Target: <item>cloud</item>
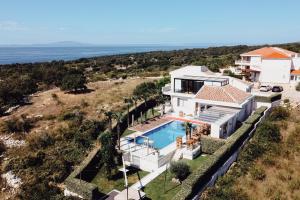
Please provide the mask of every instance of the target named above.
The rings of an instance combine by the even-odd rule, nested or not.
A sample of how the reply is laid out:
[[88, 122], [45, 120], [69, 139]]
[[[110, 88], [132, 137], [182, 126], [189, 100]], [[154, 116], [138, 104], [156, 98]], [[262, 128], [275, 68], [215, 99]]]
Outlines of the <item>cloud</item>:
[[24, 26], [25, 25], [19, 23], [15, 21], [5, 20], [7, 21], [0, 21], [0, 30], [3, 31], [19, 31], [28, 30], [28, 28]]

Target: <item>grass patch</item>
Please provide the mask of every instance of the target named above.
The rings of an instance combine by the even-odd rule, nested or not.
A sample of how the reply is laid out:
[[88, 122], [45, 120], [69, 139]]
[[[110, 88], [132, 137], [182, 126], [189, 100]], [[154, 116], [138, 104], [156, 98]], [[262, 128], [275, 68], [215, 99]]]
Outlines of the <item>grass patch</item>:
[[[172, 182], [172, 180], [173, 176], [169, 170], [168, 169], [167, 173], [163, 173], [152, 181], [145, 187], [145, 191], [147, 195], [147, 197], [153, 200], [166, 200], [173, 199], [173, 198], [177, 192], [181, 189], [181, 184]], [[190, 167], [191, 171], [192, 172], [197, 169], [198, 165], [202, 162], [203, 162], [208, 158], [205, 156], [200, 156], [193, 160], [189, 160], [183, 159], [183, 161], [187, 163]], [[166, 177], [166, 182], [165, 179], [165, 175]]]
[[132, 130], [126, 129], [122, 135], [122, 137], [128, 136], [129, 135], [135, 132], [137, 132]]
[[[100, 170], [91, 182], [92, 183], [96, 184], [98, 187], [99, 191], [106, 194], [110, 192], [111, 190], [116, 189], [120, 191], [124, 190], [125, 188], [125, 182], [123, 172], [119, 171], [116, 172], [116, 174], [114, 174], [112, 179], [110, 180], [107, 179], [104, 173]], [[148, 174], [148, 172], [142, 171], [135, 168], [130, 168], [130, 169], [127, 173], [128, 182], [129, 186], [133, 185], [134, 183], [138, 182], [139, 178], [141, 179], [142, 178]], [[120, 168], [121, 168], [121, 166], [117, 167]]]

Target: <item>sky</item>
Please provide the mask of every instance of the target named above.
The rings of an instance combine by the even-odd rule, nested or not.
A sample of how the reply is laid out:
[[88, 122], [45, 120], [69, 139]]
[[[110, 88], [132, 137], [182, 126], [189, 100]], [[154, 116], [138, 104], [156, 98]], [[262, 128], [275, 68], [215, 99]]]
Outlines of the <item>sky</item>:
[[300, 41], [300, 0], [181, 0], [55, 0], [43, 1], [39, 0], [0, 0], [0, 44], [37, 44], [64, 41], [73, 41], [92, 44], [105, 45], [150, 44], [169, 44], [173, 45], [188, 44], [260, 44], [293, 42]]

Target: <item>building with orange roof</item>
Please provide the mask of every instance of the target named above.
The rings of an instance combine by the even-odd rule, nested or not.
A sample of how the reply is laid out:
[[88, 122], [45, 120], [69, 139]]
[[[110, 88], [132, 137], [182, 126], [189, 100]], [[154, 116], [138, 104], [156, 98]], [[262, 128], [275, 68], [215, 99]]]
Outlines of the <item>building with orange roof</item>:
[[187, 66], [170, 72], [171, 78], [171, 83], [165, 86], [162, 90], [163, 94], [170, 96], [171, 102], [170, 110], [172, 117], [177, 119], [181, 117], [184, 120], [197, 121], [211, 125], [211, 131], [210, 136], [218, 138], [227, 138], [230, 134], [234, 132], [238, 123], [244, 121], [252, 112], [255, 106], [254, 98], [251, 92], [253, 84], [242, 80], [227, 76], [219, 75], [212, 72], [205, 66]]
[[300, 68], [300, 54], [298, 53], [287, 50], [277, 47], [264, 47], [262, 48], [245, 53], [241, 54], [241, 59], [236, 61], [235, 64], [239, 66], [242, 70], [247, 79], [253, 82], [257, 82], [274, 84], [281, 83], [291, 83], [295, 82], [300, 81], [300, 76], [296, 73]]

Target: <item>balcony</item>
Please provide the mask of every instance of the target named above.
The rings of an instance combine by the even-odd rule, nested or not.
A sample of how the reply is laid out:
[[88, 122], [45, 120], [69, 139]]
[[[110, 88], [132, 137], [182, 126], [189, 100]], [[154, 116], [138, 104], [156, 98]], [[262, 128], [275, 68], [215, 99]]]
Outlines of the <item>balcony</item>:
[[235, 65], [243, 65], [246, 66], [244, 65], [250, 66], [250, 61], [244, 60], [236, 60], [235, 63]]

